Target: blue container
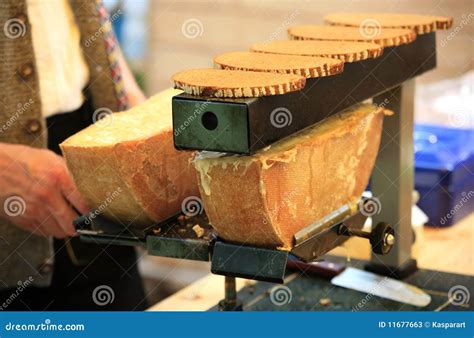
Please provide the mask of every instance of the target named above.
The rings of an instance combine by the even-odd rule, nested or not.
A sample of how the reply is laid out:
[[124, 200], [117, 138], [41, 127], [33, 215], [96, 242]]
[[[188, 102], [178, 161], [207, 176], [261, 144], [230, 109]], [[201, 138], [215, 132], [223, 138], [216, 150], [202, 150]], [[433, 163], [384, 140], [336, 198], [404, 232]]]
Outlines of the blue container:
[[474, 130], [455, 129], [428, 125], [415, 125], [414, 141], [415, 145], [415, 187], [421, 196], [417, 204], [429, 217], [428, 225], [443, 227], [452, 225], [470, 213], [474, 211]]

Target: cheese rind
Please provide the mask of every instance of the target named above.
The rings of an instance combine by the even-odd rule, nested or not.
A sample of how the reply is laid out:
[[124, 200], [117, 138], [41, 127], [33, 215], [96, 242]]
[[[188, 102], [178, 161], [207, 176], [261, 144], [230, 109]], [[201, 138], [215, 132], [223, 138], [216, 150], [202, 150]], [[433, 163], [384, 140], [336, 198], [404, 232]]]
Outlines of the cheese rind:
[[251, 156], [208, 156], [202, 153], [197, 156], [194, 162], [197, 169], [202, 200], [211, 224], [222, 238], [231, 242], [268, 247], [277, 247], [288, 249], [293, 246], [293, 234], [347, 203], [359, 198], [367, 185], [379, 147], [383, 120], [383, 110], [370, 105], [362, 105], [341, 114], [337, 114], [295, 136], [279, 142]]
[[258, 43], [251, 46], [250, 50], [253, 52], [290, 55], [313, 56], [335, 58], [348, 62], [354, 62], [381, 56], [383, 53], [383, 46], [374, 43], [350, 41], [329, 41], [307, 40], [278, 40], [265, 43]]
[[170, 89], [156, 95], [142, 104], [127, 111], [110, 115], [103, 121], [99, 121], [69, 138], [60, 145], [69, 169], [80, 192], [90, 206], [104, 216], [124, 225], [145, 226], [164, 220], [180, 210], [183, 199], [189, 196], [199, 196], [195, 172], [190, 162], [193, 153], [176, 151], [173, 145], [171, 107], [171, 97], [182, 92], [178, 90]]
[[292, 73], [304, 76], [308, 78], [320, 77], [334, 75], [342, 72], [344, 64], [341, 60], [330, 58], [301, 56], [299, 55], [292, 55], [261, 53], [244, 52], [231, 52], [219, 55], [214, 58], [214, 63], [217, 69], [225, 69], [279, 73], [286, 74]]
[[450, 29], [454, 21], [452, 17], [444, 17], [423, 15], [394, 13], [333, 13], [328, 15], [324, 19], [326, 24], [359, 27], [363, 28], [369, 26], [383, 28], [397, 28], [412, 29], [418, 34], [424, 34], [432, 32], [438, 29]]
[[172, 78], [175, 87], [183, 90], [188, 94], [201, 96], [234, 98], [245, 97], [257, 97], [283, 94], [294, 91], [300, 90], [305, 87], [306, 78], [300, 75], [292, 74], [281, 74], [251, 71], [212, 69], [191, 69], [174, 74]]
[[359, 27], [348, 27], [331, 25], [329, 26], [306, 25], [302, 26], [289, 27], [288, 32], [290, 39], [299, 40], [312, 40], [335, 41], [352, 41], [376, 43], [385, 47], [392, 46], [396, 46], [412, 42], [416, 39], [416, 33], [410, 29], [396, 29], [373, 27], [373, 31], [369, 31], [370, 27], [364, 30]]

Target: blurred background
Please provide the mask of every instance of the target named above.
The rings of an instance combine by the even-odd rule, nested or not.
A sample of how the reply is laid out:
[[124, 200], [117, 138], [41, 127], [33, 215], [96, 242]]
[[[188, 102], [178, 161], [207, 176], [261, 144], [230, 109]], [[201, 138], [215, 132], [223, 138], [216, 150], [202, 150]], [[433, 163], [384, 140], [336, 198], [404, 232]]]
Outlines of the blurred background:
[[[474, 1], [470, 0], [386, 0], [372, 1], [350, 0], [314, 1], [300, 0], [121, 0], [105, 0], [116, 34], [140, 84], [149, 96], [171, 86], [170, 76], [181, 70], [200, 67], [211, 67], [213, 56], [228, 51], [247, 50], [252, 43], [287, 38], [287, 27], [301, 24], [323, 24], [324, 15], [334, 11], [355, 12], [393, 12], [455, 17], [452, 29], [437, 32], [438, 68], [417, 78], [415, 113], [416, 125], [415, 135], [416, 185], [418, 205], [427, 216], [417, 219], [421, 226], [426, 223], [439, 228], [450, 227], [464, 218], [463, 225], [450, 231], [460, 236], [472, 236], [474, 201], [474, 182], [473, 155], [474, 151], [473, 72]], [[143, 256], [140, 268], [145, 278], [151, 304], [182, 288], [197, 279], [209, 273], [207, 264]], [[466, 263], [473, 274], [472, 247], [468, 247]], [[445, 240], [434, 230], [429, 230], [424, 234], [434, 240]], [[452, 210], [456, 210], [458, 216], [443, 222], [442, 218]], [[450, 266], [439, 268], [449, 271]], [[435, 180], [428, 179], [435, 174]]]

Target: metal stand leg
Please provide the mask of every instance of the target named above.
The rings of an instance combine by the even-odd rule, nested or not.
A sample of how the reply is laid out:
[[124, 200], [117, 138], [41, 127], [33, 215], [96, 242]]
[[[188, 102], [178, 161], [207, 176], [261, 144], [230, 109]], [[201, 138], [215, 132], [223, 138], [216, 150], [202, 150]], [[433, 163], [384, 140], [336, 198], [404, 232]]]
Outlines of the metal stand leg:
[[236, 280], [235, 277], [231, 277], [225, 276], [225, 298], [218, 303], [219, 311], [242, 311], [242, 306], [237, 300]]
[[413, 241], [413, 234], [411, 221], [412, 193], [414, 185], [414, 157], [413, 136], [414, 114], [414, 100], [415, 80], [411, 79], [399, 86], [387, 91], [373, 99], [374, 104], [381, 105], [393, 111], [396, 115], [388, 117], [384, 120], [383, 134], [380, 149], [371, 182], [373, 195], [380, 200], [381, 212], [373, 217], [373, 224], [383, 221], [389, 223], [395, 231], [395, 243], [390, 253], [384, 256], [372, 254], [371, 262], [366, 268], [371, 271], [398, 278], [403, 278], [416, 270], [416, 262], [411, 255], [411, 248]]

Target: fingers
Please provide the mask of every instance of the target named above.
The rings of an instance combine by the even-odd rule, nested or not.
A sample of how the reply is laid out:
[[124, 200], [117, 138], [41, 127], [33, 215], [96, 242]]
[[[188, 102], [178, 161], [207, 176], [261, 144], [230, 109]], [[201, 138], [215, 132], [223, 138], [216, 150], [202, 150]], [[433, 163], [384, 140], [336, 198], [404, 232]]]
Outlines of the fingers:
[[67, 236], [66, 232], [62, 228], [50, 212], [45, 209], [39, 210], [38, 211], [34, 220], [24, 217], [14, 220], [19, 227], [36, 235], [45, 237], [52, 236], [58, 238], [63, 238]]
[[64, 198], [60, 192], [54, 192], [50, 198], [48, 208], [50, 213], [56, 224], [58, 224], [60, 232], [62, 237], [71, 236], [75, 235], [76, 232], [74, 227], [73, 222], [78, 216], [76, 212], [72, 208], [69, 204]]
[[88, 214], [91, 210], [87, 205], [85, 201], [80, 194], [69, 173], [64, 163], [64, 173], [60, 179], [61, 190], [64, 196], [69, 203], [81, 214]]
[[46, 232], [51, 234], [55, 237], [62, 238], [69, 236], [74, 236], [76, 232], [74, 227], [73, 222], [78, 216], [74, 208], [80, 213], [88, 213], [89, 211], [85, 202], [80, 195], [68, 171], [64, 160], [58, 156], [54, 160], [54, 164], [37, 188], [37, 192], [44, 202], [44, 208], [48, 213], [49, 218], [41, 228]]
[[[5, 219], [22, 229], [33, 233], [40, 236], [53, 236], [59, 238], [63, 238], [73, 232], [71, 229], [65, 230], [59, 223], [59, 217], [55, 217], [50, 208], [55, 208], [63, 212], [63, 210], [57, 200], [53, 200], [51, 193], [44, 188], [42, 188], [28, 194], [19, 195], [14, 195], [15, 199], [9, 202], [4, 203], [6, 206], [1, 216]], [[62, 204], [67, 204], [64, 200]], [[56, 194], [61, 195], [58, 191]]]
[[[0, 196], [20, 195], [26, 207], [21, 214], [10, 215], [0, 212], [0, 217], [7, 219], [16, 226], [42, 236], [53, 236], [59, 238], [75, 235], [75, 230], [73, 224], [74, 219], [78, 216], [74, 209], [83, 214], [88, 213], [89, 209], [77, 189], [67, 169], [64, 159], [48, 150], [36, 149], [26, 147], [22, 153], [22, 157], [13, 159], [22, 165], [20, 167], [28, 170], [19, 170], [9, 167], [0, 176]], [[3, 161], [8, 164], [13, 160], [8, 157], [4, 160], [0, 155], [0, 167]], [[18, 150], [12, 148], [11, 153], [15, 154]]]
[[45, 236], [53, 236], [53, 237], [61, 239], [67, 237], [68, 235], [66, 231], [63, 228], [52, 215], [50, 215], [44, 219], [37, 225], [32, 230], [33, 233]]

